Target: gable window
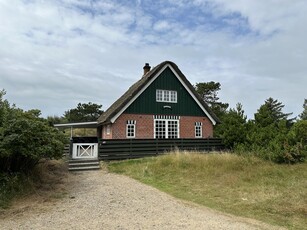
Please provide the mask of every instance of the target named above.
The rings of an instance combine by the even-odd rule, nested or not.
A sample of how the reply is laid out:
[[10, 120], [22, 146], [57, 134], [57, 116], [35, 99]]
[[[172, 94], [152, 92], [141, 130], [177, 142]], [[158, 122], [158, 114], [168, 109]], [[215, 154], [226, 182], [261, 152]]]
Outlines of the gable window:
[[202, 122], [195, 122], [195, 137], [197, 138], [201, 138], [202, 136]]
[[156, 101], [158, 102], [162, 102], [177, 103], [177, 91], [166, 90], [162, 90], [158, 89], [156, 91]]
[[179, 121], [177, 116], [172, 117], [170, 116], [164, 118], [164, 116], [157, 116], [160, 118], [156, 118], [154, 121], [154, 138], [161, 139], [172, 139], [179, 138]]
[[134, 120], [128, 120], [126, 126], [126, 137], [129, 138], [135, 138], [135, 127], [136, 121]]

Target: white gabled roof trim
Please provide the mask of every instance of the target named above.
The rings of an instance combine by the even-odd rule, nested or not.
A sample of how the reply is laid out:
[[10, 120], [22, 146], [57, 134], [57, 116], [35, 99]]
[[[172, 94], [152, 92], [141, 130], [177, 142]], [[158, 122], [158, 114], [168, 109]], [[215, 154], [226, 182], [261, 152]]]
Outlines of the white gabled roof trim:
[[116, 115], [111, 118], [111, 123], [114, 123], [121, 114], [138, 98], [152, 83], [168, 66], [175, 75], [180, 82], [192, 97], [194, 100], [202, 110], [207, 116], [213, 124], [214, 126], [216, 123], [216, 122], [212, 117], [210, 114], [202, 105], [192, 92], [187, 86], [170, 64], [166, 64], [148, 83], [126, 104]]

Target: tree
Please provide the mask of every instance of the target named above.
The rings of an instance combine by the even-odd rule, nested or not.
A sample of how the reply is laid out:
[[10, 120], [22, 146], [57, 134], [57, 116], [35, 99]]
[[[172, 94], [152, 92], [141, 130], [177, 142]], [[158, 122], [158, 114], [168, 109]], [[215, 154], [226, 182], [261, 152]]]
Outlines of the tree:
[[257, 113], [254, 114], [256, 124], [261, 126], [264, 127], [268, 126], [272, 124], [276, 124], [280, 121], [282, 120], [286, 120], [289, 124], [291, 124], [295, 118], [288, 119], [288, 117], [293, 114], [291, 113], [283, 113], [282, 110], [285, 106], [280, 102], [279, 102], [271, 97], [267, 99], [263, 105], [261, 105], [257, 112]]
[[304, 154], [301, 147], [294, 142], [295, 138], [289, 138], [289, 132], [293, 126], [293, 122], [294, 118], [288, 118], [293, 113], [285, 113], [281, 110], [285, 107], [282, 103], [277, 101], [272, 98], [268, 98], [265, 102], [258, 110], [254, 115], [255, 116], [255, 120], [249, 122], [248, 125], [247, 140], [245, 144], [245, 150], [250, 150], [257, 154], [256, 155], [268, 160], [270, 160], [279, 163], [295, 163], [304, 160]]
[[293, 125], [289, 133], [289, 137], [296, 143], [296, 142], [300, 142], [307, 147], [307, 120], [299, 120]]
[[216, 134], [222, 138], [224, 143], [226, 147], [231, 148], [231, 149], [236, 146], [236, 145], [245, 143], [246, 139], [246, 126], [247, 118], [245, 114], [244, 116], [244, 111], [242, 105], [243, 104], [238, 103], [235, 109], [230, 109], [223, 117], [223, 122], [217, 127]]
[[55, 124], [58, 124], [67, 122], [67, 120], [65, 120], [65, 118], [59, 116], [53, 115], [55, 116], [47, 116], [47, 121], [51, 127], [52, 126]]
[[225, 114], [228, 107], [229, 107], [229, 103], [223, 103], [219, 101], [218, 92], [221, 88], [220, 82], [216, 82], [212, 81], [210, 82], [197, 83], [194, 87], [196, 91], [201, 97], [208, 105], [216, 115], [220, 118]]
[[307, 99], [304, 99], [303, 110], [303, 111], [299, 116], [301, 120], [307, 120]]
[[8, 111], [10, 106], [9, 105], [8, 101], [3, 99], [4, 96], [6, 92], [4, 91], [6, 90], [1, 90], [0, 93], [0, 130], [2, 126], [3, 128], [3, 124], [5, 121], [5, 119], [7, 116]]
[[103, 112], [103, 110], [101, 110], [102, 105], [99, 105], [94, 103], [88, 102], [90, 103], [78, 103], [77, 107], [64, 112], [64, 118], [69, 122], [79, 122], [96, 121]]

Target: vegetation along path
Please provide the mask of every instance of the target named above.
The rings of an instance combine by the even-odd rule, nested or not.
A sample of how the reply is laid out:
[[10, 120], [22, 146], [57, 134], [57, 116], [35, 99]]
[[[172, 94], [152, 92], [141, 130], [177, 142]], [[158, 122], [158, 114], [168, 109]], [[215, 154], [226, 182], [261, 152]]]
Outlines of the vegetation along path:
[[57, 198], [54, 194], [54, 199], [42, 199], [33, 197], [30, 201], [19, 202], [9, 209], [4, 212], [0, 213], [0, 228], [3, 229], [237, 229], [279, 229], [255, 220], [237, 217], [222, 213], [190, 203], [183, 202], [153, 188], [136, 181], [125, 176], [108, 173], [102, 169], [98, 171], [70, 173], [64, 179], [62, 186], [65, 186], [65, 192], [59, 193]]

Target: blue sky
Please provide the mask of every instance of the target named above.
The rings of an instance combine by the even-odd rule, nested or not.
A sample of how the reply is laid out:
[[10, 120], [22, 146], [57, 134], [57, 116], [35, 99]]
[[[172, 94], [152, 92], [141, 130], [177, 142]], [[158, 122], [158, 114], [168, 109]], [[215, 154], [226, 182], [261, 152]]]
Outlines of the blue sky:
[[147, 62], [154, 66], [166, 60], [175, 62], [191, 83], [214, 81], [221, 83], [222, 89], [219, 94], [221, 101], [229, 103], [233, 108], [239, 101], [250, 119], [269, 96], [277, 99], [285, 104], [284, 112], [293, 112], [295, 117], [302, 112], [303, 101], [307, 96], [307, 28], [305, 24], [307, 20], [307, 2], [303, 0], [259, 0], [255, 1], [233, 0], [155, 0], [122, 1], [100, 0], [18, 0], [12, 1], [0, 0], [0, 88], [7, 91], [6, 99], [25, 110], [35, 108], [42, 110], [43, 116], [61, 115], [67, 110], [74, 107], [80, 102], [84, 103], [91, 102], [102, 104], [104, 111], [135, 82], [141, 77], [143, 64]]

